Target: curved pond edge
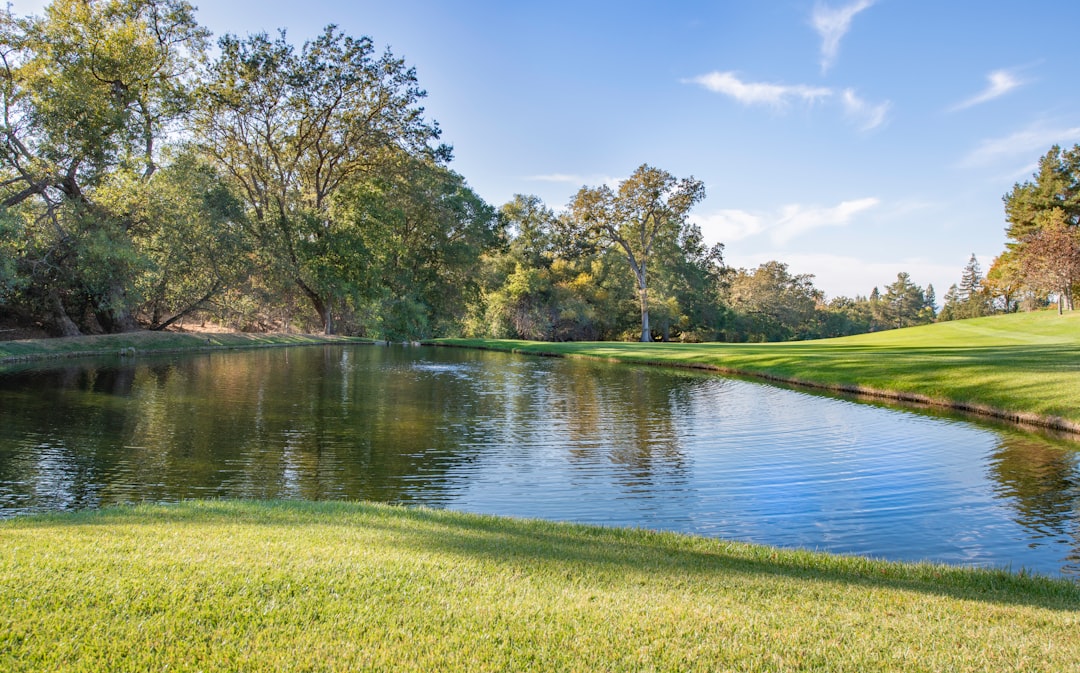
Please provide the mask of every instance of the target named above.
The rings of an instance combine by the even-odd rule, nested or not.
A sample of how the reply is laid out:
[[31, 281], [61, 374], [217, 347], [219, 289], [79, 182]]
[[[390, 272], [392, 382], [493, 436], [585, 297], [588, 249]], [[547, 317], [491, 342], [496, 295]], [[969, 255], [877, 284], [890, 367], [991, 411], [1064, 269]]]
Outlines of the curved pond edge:
[[515, 346], [500, 347], [496, 345], [472, 345], [425, 340], [424, 345], [511, 353], [519, 355], [589, 360], [594, 361], [705, 371], [726, 375], [744, 377], [789, 385], [795, 387], [920, 406], [941, 408], [993, 419], [1080, 436], [1080, 424], [1060, 417], [998, 408], [988, 405], [933, 397], [917, 393], [879, 389], [855, 384], [826, 384], [800, 378], [782, 376], [765, 372], [698, 362], [678, 362], [666, 360], [632, 357], [618, 358], [580, 353], [568, 353], [520, 348]]

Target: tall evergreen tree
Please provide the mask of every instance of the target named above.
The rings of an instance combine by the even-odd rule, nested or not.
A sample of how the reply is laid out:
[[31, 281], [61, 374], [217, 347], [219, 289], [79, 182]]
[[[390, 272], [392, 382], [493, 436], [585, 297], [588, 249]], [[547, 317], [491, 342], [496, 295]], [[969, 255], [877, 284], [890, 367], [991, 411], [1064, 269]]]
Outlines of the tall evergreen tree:
[[1072, 241], [1080, 230], [1080, 144], [1064, 151], [1055, 144], [1040, 160], [1038, 170], [1031, 181], [1015, 184], [1011, 192], [1004, 196], [1009, 251], [1015, 255], [1025, 285], [1042, 297], [1057, 294], [1059, 307], [1071, 307], [1080, 278], [1073, 269], [1074, 245]]
[[976, 257], [973, 253], [964, 268], [958, 288], [958, 293], [959, 299], [963, 302], [968, 302], [975, 298], [981, 292], [983, 279], [980, 266]]
[[957, 286], [957, 311], [958, 317], [965, 318], [979, 317], [991, 313], [991, 308], [984, 287], [984, 278], [977, 257], [973, 253], [963, 269], [960, 282]]
[[889, 322], [892, 327], [900, 328], [929, 322], [925, 313], [926, 300], [923, 289], [911, 281], [909, 274], [905, 272], [897, 274], [897, 280], [886, 287], [886, 291], [881, 300], [884, 316]]

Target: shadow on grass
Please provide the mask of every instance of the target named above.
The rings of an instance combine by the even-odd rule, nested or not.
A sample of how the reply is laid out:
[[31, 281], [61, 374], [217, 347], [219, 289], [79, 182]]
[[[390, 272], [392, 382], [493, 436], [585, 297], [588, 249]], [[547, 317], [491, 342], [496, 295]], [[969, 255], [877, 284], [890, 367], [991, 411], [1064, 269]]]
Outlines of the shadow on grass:
[[567, 579], [604, 584], [634, 576], [676, 580], [725, 574], [753, 575], [922, 593], [961, 600], [1069, 611], [1080, 611], [1080, 582], [1001, 570], [969, 569], [927, 564], [903, 564], [795, 550], [788, 550], [665, 533], [463, 514], [443, 510], [419, 509], [363, 503], [280, 501], [263, 502], [199, 501], [169, 506], [122, 507], [69, 514], [36, 516], [0, 523], [0, 538], [8, 526], [33, 529], [94, 527], [94, 535], [105, 535], [98, 527], [126, 528], [143, 525], [275, 527], [296, 528], [317, 527], [321, 536], [327, 535], [327, 528], [340, 530], [344, 540], [357, 530], [386, 533], [387, 545], [399, 549], [446, 553], [512, 567], [552, 563]]

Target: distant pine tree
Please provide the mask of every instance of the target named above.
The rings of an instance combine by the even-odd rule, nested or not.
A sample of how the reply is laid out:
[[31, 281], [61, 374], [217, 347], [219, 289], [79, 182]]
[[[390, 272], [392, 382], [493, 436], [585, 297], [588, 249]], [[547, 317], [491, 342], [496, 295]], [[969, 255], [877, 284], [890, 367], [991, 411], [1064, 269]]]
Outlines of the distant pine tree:
[[983, 285], [983, 277], [980, 266], [976, 257], [973, 253], [964, 268], [958, 290], [958, 298], [963, 304], [968, 302], [981, 293]]
[[984, 278], [978, 260], [973, 252], [963, 271], [960, 283], [957, 287], [957, 318], [971, 318], [986, 315], [992, 313], [984, 287]]

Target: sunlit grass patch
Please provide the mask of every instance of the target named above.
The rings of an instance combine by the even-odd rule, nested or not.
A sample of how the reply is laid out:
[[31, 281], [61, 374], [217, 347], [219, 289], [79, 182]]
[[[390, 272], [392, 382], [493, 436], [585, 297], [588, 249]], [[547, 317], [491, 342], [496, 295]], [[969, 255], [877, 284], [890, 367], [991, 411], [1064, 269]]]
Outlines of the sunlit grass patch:
[[746, 670], [953, 670], [1066, 670], [1080, 659], [1080, 589], [1075, 583], [1003, 572], [899, 564], [753, 546], [671, 534], [536, 522], [367, 504], [199, 502], [25, 518], [0, 522], [0, 670], [54, 670]]

